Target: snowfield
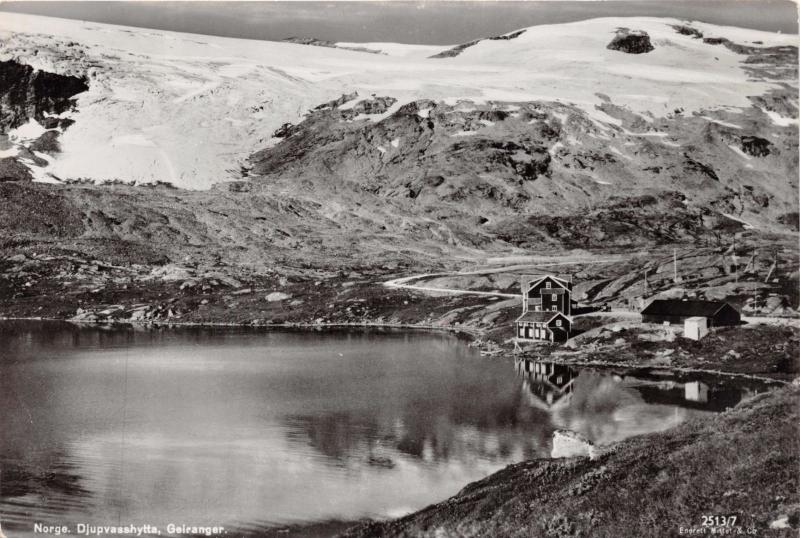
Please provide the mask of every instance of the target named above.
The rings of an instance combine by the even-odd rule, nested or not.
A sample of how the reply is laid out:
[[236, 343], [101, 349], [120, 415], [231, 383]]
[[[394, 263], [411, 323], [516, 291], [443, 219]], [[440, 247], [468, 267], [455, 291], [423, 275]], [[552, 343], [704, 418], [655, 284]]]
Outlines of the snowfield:
[[[217, 182], [236, 178], [246, 157], [271, 143], [271, 133], [283, 123], [299, 121], [309, 108], [354, 91], [398, 98], [392, 112], [409, 101], [425, 98], [454, 102], [463, 99], [479, 102], [549, 100], [577, 104], [601, 124], [616, 121], [596, 109], [603, 93], [613, 103], [652, 118], [682, 107], [687, 113], [725, 107], [749, 107], [747, 96], [765, 94], [775, 83], [756, 80], [741, 68], [746, 56], [677, 33], [671, 26], [681, 21], [655, 18], [604, 18], [565, 24], [532, 27], [513, 40], [482, 41], [451, 58], [430, 59], [430, 55], [451, 48], [387, 43], [345, 44], [379, 50], [381, 54], [295, 44], [205, 36], [8, 13], [0, 16], [0, 60], [16, 59], [33, 67], [63, 74], [86, 74], [91, 88], [77, 97], [77, 111], [67, 114], [76, 121], [60, 137], [62, 153], [35, 177], [82, 178], [136, 182], [169, 181], [184, 188], [205, 189]], [[707, 36], [724, 37], [741, 44], [797, 45], [797, 36], [694, 23]], [[647, 31], [656, 50], [637, 56], [605, 49], [618, 26]], [[43, 129], [37, 125], [26, 125], [9, 134], [12, 140], [24, 140]], [[776, 123], [792, 121], [773, 113]]]

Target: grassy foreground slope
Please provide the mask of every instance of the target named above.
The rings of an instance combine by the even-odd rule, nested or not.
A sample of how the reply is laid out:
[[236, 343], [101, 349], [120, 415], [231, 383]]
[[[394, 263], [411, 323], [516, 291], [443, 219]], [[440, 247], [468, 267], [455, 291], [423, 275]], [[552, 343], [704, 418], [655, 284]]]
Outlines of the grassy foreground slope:
[[800, 510], [797, 469], [800, 463], [800, 439], [797, 434], [799, 389], [788, 387], [775, 392], [759, 395], [710, 420], [694, 420], [667, 432], [633, 438], [618, 445], [615, 450], [594, 461], [584, 458], [535, 460], [513, 465], [479, 482], [471, 484], [454, 497], [396, 521], [368, 523], [344, 533], [351, 537], [382, 536], [508, 536], [565, 537], [680, 536], [680, 528], [702, 527], [703, 515], [735, 515], [744, 535], [753, 527], [757, 536], [795, 536]]

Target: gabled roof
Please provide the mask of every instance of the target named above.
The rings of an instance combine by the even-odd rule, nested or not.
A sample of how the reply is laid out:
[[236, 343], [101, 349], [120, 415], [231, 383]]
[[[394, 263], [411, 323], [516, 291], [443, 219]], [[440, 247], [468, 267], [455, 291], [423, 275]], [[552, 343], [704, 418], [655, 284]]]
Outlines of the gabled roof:
[[560, 316], [569, 321], [569, 319], [562, 312], [544, 311], [528, 311], [518, 318], [516, 321], [547, 323], [554, 319], [556, 317]]
[[651, 302], [647, 307], [642, 310], [642, 314], [651, 315], [676, 316], [697, 317], [712, 317], [726, 306], [733, 308], [728, 303], [720, 301], [690, 300], [668, 299], [659, 299]]
[[524, 275], [521, 281], [521, 285], [523, 292], [527, 292], [531, 288], [537, 285], [541, 282], [549, 278], [557, 284], [565, 289], [568, 289], [568, 284], [572, 283], [572, 277], [570, 276], [546, 274], [544, 275]]

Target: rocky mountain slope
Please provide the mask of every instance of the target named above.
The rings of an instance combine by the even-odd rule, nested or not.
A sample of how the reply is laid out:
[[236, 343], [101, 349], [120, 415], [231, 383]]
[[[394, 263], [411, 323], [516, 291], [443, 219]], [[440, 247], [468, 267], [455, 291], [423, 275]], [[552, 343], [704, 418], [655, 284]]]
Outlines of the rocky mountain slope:
[[[749, 243], [784, 241], [798, 230], [797, 37], [664, 19], [602, 19], [531, 28], [454, 47], [362, 44], [378, 54], [328, 47], [216, 38], [9, 14], [0, 20], [0, 114], [0, 256], [20, 259], [1, 265], [2, 311], [16, 315], [74, 315], [75, 304], [124, 303], [127, 308], [152, 299], [155, 288], [166, 298], [187, 281], [201, 280], [201, 293], [190, 286], [192, 319], [209, 319], [199, 310], [203, 286], [224, 276], [241, 284], [230, 289], [273, 289], [280, 274], [297, 278], [299, 286], [346, 283], [349, 273], [369, 274], [362, 287], [394, 274], [457, 267], [493, 256], [561, 253], [572, 249], [624, 252], [675, 243], [726, 248], [734, 234], [747, 230]], [[255, 301], [247, 319], [330, 319], [326, 313], [288, 310], [263, 316]], [[637, 280], [640, 268], [622, 266], [602, 278]], [[625, 300], [622, 293], [593, 291], [588, 300]], [[796, 282], [791, 263], [781, 269], [781, 277]]]
[[[283, 123], [300, 123], [309, 109], [342, 95], [357, 92], [362, 99], [374, 94], [396, 99], [390, 114], [411, 103], [426, 99], [452, 106], [462, 99], [476, 103], [559, 103], [602, 130], [608, 122], [619, 128], [619, 118], [609, 120], [602, 108], [617, 107], [633, 121], [638, 115], [644, 123], [637, 131], [660, 129], [648, 125], [680, 110], [684, 116], [699, 117], [709, 110], [735, 112], [753, 107], [762, 111], [762, 132], [775, 127], [796, 126], [796, 95], [786, 98], [796, 86], [796, 70], [788, 46], [795, 45], [796, 37], [695, 23], [690, 28], [705, 38], [676, 31], [681, 21], [649, 18], [599, 19], [559, 25], [540, 26], [455, 47], [441, 47], [438, 52], [459, 49], [458, 55], [440, 54], [430, 47], [367, 43], [362, 47], [382, 54], [342, 49], [354, 43], [325, 47], [191, 35], [5, 13], [0, 23], [0, 59], [61, 75], [86, 78], [90, 89], [79, 94], [74, 109], [62, 115], [76, 122], [59, 137], [61, 153], [42, 166], [36, 177], [147, 182], [168, 181], [182, 187], [201, 188], [237, 176], [248, 155], [273, 143], [271, 133]], [[607, 48], [621, 27], [646, 34], [653, 50], [639, 55]], [[13, 147], [30, 145], [37, 134], [5, 128]], [[592, 133], [580, 131], [580, 143]]]

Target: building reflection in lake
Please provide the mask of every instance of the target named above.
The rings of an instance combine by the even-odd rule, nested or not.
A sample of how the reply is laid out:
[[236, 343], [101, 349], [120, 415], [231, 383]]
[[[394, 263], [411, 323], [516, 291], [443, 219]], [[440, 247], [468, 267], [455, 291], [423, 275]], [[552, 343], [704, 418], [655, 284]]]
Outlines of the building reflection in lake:
[[537, 361], [523, 359], [515, 361], [516, 370], [523, 378], [523, 393], [529, 396], [528, 401], [533, 406], [545, 409], [549, 409], [556, 405], [568, 405], [572, 393], [574, 389], [573, 383], [577, 375], [577, 371], [568, 366], [551, 362]]
[[554, 427], [578, 432], [593, 443], [604, 444], [616, 442], [630, 436], [664, 430], [674, 426], [695, 415], [719, 412], [734, 406], [744, 397], [755, 391], [752, 387], [715, 378], [701, 379], [664, 371], [580, 369], [550, 361], [516, 359], [514, 365], [518, 377], [522, 378], [521, 393], [530, 406], [547, 412]]

